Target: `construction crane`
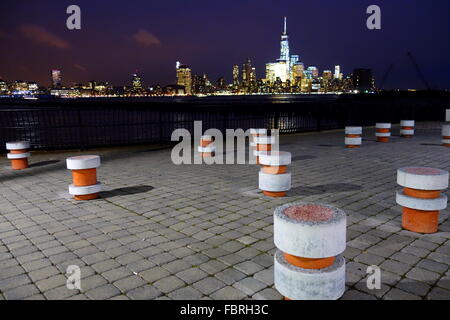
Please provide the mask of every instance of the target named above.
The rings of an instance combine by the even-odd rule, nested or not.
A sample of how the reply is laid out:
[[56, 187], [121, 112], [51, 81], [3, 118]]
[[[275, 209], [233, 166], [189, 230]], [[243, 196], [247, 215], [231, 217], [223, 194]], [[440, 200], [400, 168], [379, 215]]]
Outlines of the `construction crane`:
[[[427, 90], [431, 90], [430, 84], [426, 81], [425, 77], [420, 68], [411, 52], [407, 52], [407, 55], [410, 60], [415, 68], [420, 78]], [[383, 77], [378, 90], [382, 90], [385, 83], [393, 68], [394, 68], [394, 64], [392, 62], [388, 68]]]
[[431, 89], [422, 72], [419, 66], [416, 61], [411, 52], [407, 52], [407, 54], [410, 59], [412, 63], [415, 67], [417, 72], [423, 83], [428, 90], [432, 90]]
[[382, 90], [385, 82], [387, 78], [391, 72], [394, 66], [394, 64], [391, 64], [384, 75], [380, 84], [379, 90]]

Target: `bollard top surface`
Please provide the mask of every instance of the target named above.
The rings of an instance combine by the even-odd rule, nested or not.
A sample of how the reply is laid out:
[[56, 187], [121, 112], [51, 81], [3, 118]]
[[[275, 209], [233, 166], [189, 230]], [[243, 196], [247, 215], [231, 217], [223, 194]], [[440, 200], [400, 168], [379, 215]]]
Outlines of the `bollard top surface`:
[[391, 127], [391, 123], [376, 123], [376, 128], [383, 129], [390, 129]]
[[9, 150], [15, 150], [28, 149], [30, 146], [30, 142], [28, 141], [13, 141], [11, 142], [7, 142], [6, 145], [6, 149]]
[[421, 190], [442, 190], [448, 188], [449, 172], [441, 169], [428, 167], [404, 167], [397, 170], [397, 183], [401, 186]]
[[250, 134], [254, 135], [259, 134], [267, 134], [267, 129], [263, 128], [258, 128], [260, 129], [255, 128], [251, 128], [250, 130]]
[[312, 224], [332, 224], [337, 222], [343, 219], [346, 220], [345, 212], [335, 207], [328, 205], [318, 203], [304, 202], [295, 202], [286, 204], [275, 209], [275, 215], [283, 219], [287, 220], [291, 222], [305, 224], [303, 223]]
[[262, 154], [259, 157], [260, 164], [264, 165], [273, 166], [282, 166], [291, 164], [291, 159], [292, 157], [290, 152], [276, 151], [273, 151]]
[[71, 157], [66, 159], [67, 167], [67, 169], [74, 170], [78, 170], [95, 168], [100, 167], [100, 156], [96, 155], [79, 155], [81, 156], [77, 156]]
[[256, 136], [258, 137], [254, 137], [253, 143], [254, 142], [257, 144], [267, 145], [271, 144], [275, 144], [275, 136]]
[[200, 139], [201, 140], [208, 141], [212, 141], [213, 139], [214, 138], [210, 135], [202, 135]]

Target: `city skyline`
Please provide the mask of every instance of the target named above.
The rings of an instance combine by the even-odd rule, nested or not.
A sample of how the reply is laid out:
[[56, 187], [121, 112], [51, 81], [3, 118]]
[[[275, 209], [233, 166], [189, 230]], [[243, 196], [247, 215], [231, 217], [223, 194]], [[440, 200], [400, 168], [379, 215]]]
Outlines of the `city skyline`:
[[450, 88], [450, 71], [448, 33], [448, 19], [443, 19], [450, 8], [448, 2], [438, 0], [432, 5], [421, 3], [412, 6], [384, 1], [378, 1], [383, 10], [383, 29], [378, 31], [370, 31], [365, 26], [367, 4], [349, 0], [345, 5], [338, 5], [328, 0], [324, 0], [319, 4], [282, 1], [284, 5], [274, 5], [265, 1], [226, 5], [216, 2], [198, 2], [195, 6], [185, 7], [181, 2], [172, 7], [159, 3], [149, 4], [143, 1], [136, 1], [132, 4], [112, 2], [111, 8], [103, 8], [97, 3], [78, 1], [83, 17], [82, 30], [69, 32], [65, 27], [67, 1], [52, 3], [45, 1], [27, 4], [22, 4], [6, 1], [0, 24], [0, 44], [8, 50], [0, 50], [0, 77], [9, 82], [19, 79], [50, 85], [49, 69], [62, 70], [64, 83], [68, 85], [92, 80], [109, 81], [118, 85], [129, 85], [131, 72], [138, 69], [144, 86], [174, 83], [173, 63], [178, 60], [188, 64], [199, 74], [206, 73], [212, 81], [224, 76], [227, 83], [232, 82], [232, 66], [250, 58], [257, 71], [257, 78], [264, 78], [266, 62], [272, 61], [278, 50], [273, 44], [280, 35], [279, 20], [287, 15], [293, 46], [292, 52], [299, 52], [302, 60], [323, 70], [330, 69], [339, 64], [348, 75], [354, 68], [365, 67], [375, 70], [375, 79], [381, 79], [390, 65], [395, 64], [386, 84], [387, 88], [421, 88], [422, 84], [406, 55], [407, 50], [412, 52], [433, 87]]

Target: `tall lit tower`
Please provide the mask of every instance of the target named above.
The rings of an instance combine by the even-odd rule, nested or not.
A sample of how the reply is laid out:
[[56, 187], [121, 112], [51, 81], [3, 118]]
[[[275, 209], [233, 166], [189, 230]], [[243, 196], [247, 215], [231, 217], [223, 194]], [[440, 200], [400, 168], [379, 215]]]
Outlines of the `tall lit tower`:
[[51, 71], [52, 81], [52, 87], [55, 88], [61, 88], [62, 86], [62, 80], [61, 71], [59, 70], [53, 70]]
[[238, 90], [239, 88], [239, 67], [238, 65], [234, 65], [233, 68], [233, 88], [234, 90]]
[[284, 30], [281, 36], [281, 44], [280, 61], [286, 61], [287, 63], [290, 61], [289, 44], [288, 36], [287, 31], [287, 19], [288, 18], [284, 17]]

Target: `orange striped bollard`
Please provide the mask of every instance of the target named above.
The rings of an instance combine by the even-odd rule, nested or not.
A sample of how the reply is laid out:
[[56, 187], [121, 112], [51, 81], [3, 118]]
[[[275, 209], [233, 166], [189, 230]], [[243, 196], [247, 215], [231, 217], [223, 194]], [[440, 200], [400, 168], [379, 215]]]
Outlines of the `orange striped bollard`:
[[30, 153], [28, 151], [30, 144], [28, 141], [19, 141], [15, 142], [6, 142], [6, 149], [11, 152], [7, 154], [7, 158], [11, 161], [11, 168], [14, 170], [20, 170], [25, 169], [29, 167], [28, 158], [30, 157]]
[[259, 189], [262, 190], [264, 195], [271, 197], [282, 197], [286, 196], [286, 192], [291, 189], [291, 174], [286, 167], [291, 164], [291, 153], [287, 152], [268, 152], [264, 154], [259, 155], [259, 162], [262, 166], [259, 173]]
[[450, 147], [450, 125], [447, 124], [442, 126], [442, 145], [446, 147]]
[[407, 230], [419, 233], [424, 233], [426, 234], [438, 232], [438, 225], [439, 211], [447, 208], [447, 196], [442, 194], [441, 191], [448, 188], [449, 172], [440, 169], [425, 167], [406, 167], [397, 170], [397, 183], [404, 189], [396, 192], [396, 202], [402, 207], [402, 227]]
[[389, 123], [376, 123], [376, 133], [375, 133], [377, 140], [377, 142], [385, 142], [383, 143], [389, 142], [389, 138], [391, 135], [390, 131], [391, 127], [391, 124]]
[[98, 193], [103, 190], [101, 183], [97, 181], [97, 168], [100, 167], [100, 157], [96, 155], [83, 155], [68, 158], [66, 159], [67, 169], [72, 170], [73, 184], [69, 185], [69, 193], [74, 196], [74, 200], [89, 200], [98, 198]]
[[342, 296], [345, 290], [345, 260], [342, 254], [346, 247], [346, 215], [342, 210], [328, 205], [304, 202], [297, 202], [283, 205], [275, 209], [274, 216], [274, 241], [277, 248], [274, 259], [274, 278], [275, 288], [288, 300], [335, 300]]
[[215, 148], [214, 144], [213, 137], [209, 135], [202, 135], [200, 139], [200, 144], [198, 147], [198, 153], [199, 151], [201, 157], [204, 158], [214, 157], [215, 155]]
[[255, 136], [254, 139], [255, 147], [254, 154], [256, 157], [256, 164], [260, 164], [260, 156], [266, 154], [272, 150], [272, 145], [275, 144], [275, 137], [273, 136]]
[[250, 141], [249, 139], [250, 150], [253, 150], [253, 153], [256, 158], [256, 164], [260, 164], [258, 162], [258, 154], [259, 154], [256, 150], [257, 143], [256, 145], [255, 139], [258, 137], [267, 136], [267, 129], [262, 128], [258, 129], [252, 128], [250, 130]]
[[414, 129], [415, 125], [415, 121], [413, 120], [401, 120], [400, 125], [401, 126], [400, 133], [401, 137], [407, 138], [411, 138], [413, 137], [415, 132]]
[[361, 139], [362, 131], [362, 127], [356, 127], [348, 126], [350, 127], [345, 127], [345, 144], [347, 148], [357, 148], [361, 146], [362, 142], [362, 137]]

